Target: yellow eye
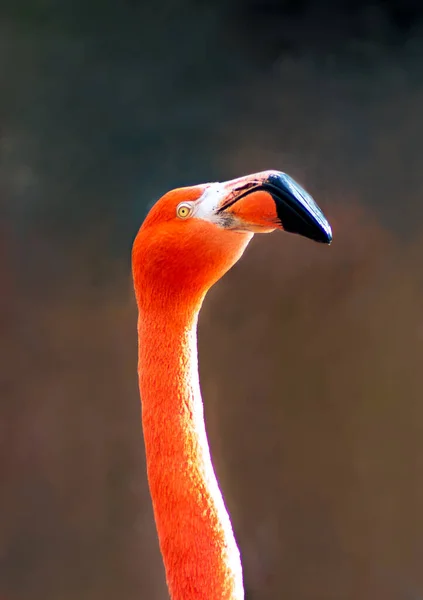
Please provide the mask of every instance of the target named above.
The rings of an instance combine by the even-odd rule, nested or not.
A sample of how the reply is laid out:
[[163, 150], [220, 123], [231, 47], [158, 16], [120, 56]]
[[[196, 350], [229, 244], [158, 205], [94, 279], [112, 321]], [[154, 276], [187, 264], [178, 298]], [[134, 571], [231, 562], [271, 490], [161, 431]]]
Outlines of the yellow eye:
[[187, 202], [183, 202], [178, 205], [176, 210], [177, 216], [181, 219], [185, 219], [189, 218], [192, 214], [193, 210], [193, 206], [189, 203]]

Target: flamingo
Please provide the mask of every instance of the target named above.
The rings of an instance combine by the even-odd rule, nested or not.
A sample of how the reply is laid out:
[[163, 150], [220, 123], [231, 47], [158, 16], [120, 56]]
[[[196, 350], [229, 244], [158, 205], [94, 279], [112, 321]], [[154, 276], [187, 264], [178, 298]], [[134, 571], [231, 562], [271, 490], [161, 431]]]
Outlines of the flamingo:
[[197, 324], [199, 312], [206, 293], [240, 258], [255, 233], [267, 233], [278, 229], [302, 235], [315, 241], [330, 244], [332, 237], [331, 227], [312, 197], [286, 174], [278, 171], [264, 171], [224, 182], [210, 183], [175, 189], [167, 193], [154, 204], [136, 235], [132, 251], [132, 271], [138, 310], [138, 372], [148, 479], [159, 543], [164, 564], [167, 584], [172, 600], [242, 600], [244, 596], [241, 561], [231, 524], [213, 468], [206, 434], [197, 363]]

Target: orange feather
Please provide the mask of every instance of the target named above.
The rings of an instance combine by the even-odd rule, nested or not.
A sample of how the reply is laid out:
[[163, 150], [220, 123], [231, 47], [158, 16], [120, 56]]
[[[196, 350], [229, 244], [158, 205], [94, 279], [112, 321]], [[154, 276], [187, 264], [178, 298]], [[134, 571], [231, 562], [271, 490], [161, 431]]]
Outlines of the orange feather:
[[[244, 598], [241, 563], [231, 525], [213, 469], [205, 429], [197, 363], [197, 318], [206, 292], [242, 255], [254, 233], [282, 229], [285, 203], [289, 228], [317, 240], [331, 242], [330, 226], [310, 197], [284, 174], [268, 171], [222, 184], [210, 184], [178, 189], [168, 193], [154, 205], [140, 229], [133, 246], [132, 260], [134, 284], [139, 313], [138, 323], [139, 357], [138, 369], [148, 476], [160, 546], [165, 566], [167, 582], [173, 600], [240, 600]], [[184, 213], [178, 213], [178, 204], [184, 202]]]

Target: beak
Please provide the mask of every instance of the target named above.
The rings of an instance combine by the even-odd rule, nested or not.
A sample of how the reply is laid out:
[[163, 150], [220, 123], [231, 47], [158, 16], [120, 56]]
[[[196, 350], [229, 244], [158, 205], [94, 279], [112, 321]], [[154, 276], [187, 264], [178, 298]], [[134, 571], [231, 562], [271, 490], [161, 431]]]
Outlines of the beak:
[[235, 228], [257, 232], [278, 229], [297, 234], [322, 243], [330, 244], [332, 240], [332, 231], [328, 221], [314, 200], [302, 187], [286, 174], [276, 171], [266, 171], [230, 181], [225, 184], [228, 193], [223, 203], [218, 209], [218, 213], [232, 216]]

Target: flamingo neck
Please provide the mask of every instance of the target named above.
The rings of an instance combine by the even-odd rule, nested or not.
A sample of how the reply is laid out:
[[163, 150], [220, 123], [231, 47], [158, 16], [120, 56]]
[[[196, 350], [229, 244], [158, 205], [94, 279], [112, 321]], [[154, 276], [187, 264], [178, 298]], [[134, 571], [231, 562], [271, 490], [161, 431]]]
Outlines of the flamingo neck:
[[148, 477], [160, 547], [165, 567], [167, 582], [172, 600], [243, 600], [244, 596], [240, 557], [230, 522], [212, 465], [205, 427], [197, 364], [197, 326], [198, 310], [184, 307], [179, 310], [140, 311], [138, 324], [139, 342], [139, 382], [142, 401], [142, 416]]

